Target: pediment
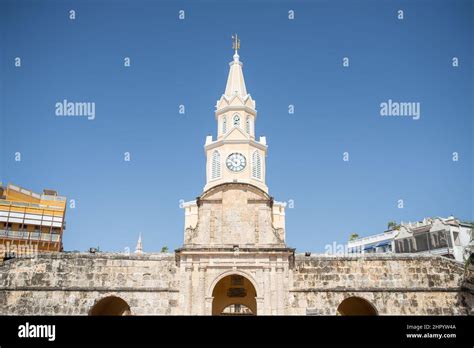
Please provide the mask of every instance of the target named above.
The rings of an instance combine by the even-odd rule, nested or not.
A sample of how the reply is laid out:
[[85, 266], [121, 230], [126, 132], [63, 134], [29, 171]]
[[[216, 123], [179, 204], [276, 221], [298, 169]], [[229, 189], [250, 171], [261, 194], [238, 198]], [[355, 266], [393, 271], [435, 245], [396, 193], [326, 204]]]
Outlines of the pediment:
[[216, 109], [221, 109], [226, 107], [229, 106], [229, 101], [224, 95], [217, 101], [216, 105]]
[[243, 97], [243, 96], [236, 94], [234, 95], [229, 97], [225, 95], [222, 95], [220, 99], [217, 101], [216, 106], [217, 109], [221, 109], [230, 106], [236, 107], [237, 106], [245, 106], [254, 109], [255, 107], [255, 102], [249, 94]]
[[255, 109], [255, 101], [250, 97], [252, 96], [248, 95], [245, 101], [245, 106], [249, 107], [250, 108]]
[[240, 127], [234, 127], [224, 136], [223, 140], [237, 140], [248, 139], [249, 137], [249, 135], [244, 132]]
[[230, 101], [230, 106], [243, 106], [245, 105], [245, 101], [238, 95], [235, 95]]

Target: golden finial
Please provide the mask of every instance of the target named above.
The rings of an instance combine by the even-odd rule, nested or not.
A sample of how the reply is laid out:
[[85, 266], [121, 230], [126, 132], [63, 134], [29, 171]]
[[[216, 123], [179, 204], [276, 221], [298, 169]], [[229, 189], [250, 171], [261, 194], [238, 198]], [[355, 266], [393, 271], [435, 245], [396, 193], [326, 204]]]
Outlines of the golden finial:
[[232, 36], [233, 42], [233, 49], [237, 52], [240, 47], [240, 39], [239, 39], [237, 34], [236, 34]]

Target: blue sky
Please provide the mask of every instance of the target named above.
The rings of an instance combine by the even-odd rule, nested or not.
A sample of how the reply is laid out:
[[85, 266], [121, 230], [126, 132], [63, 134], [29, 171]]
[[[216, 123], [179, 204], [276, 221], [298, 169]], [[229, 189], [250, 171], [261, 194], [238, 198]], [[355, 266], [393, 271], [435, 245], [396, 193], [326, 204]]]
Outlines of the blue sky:
[[[44, 188], [52, 188], [76, 202], [76, 209], [68, 209], [64, 244], [66, 250], [83, 250], [98, 245], [102, 250], [121, 251], [127, 246], [133, 249], [141, 232], [145, 251], [158, 251], [165, 245], [172, 249], [182, 246], [184, 217], [178, 200], [192, 200], [200, 194], [205, 182], [204, 140], [207, 134], [216, 134], [214, 104], [224, 91], [229, 63], [232, 59], [231, 36], [236, 31], [241, 38], [241, 56], [248, 91], [258, 104], [257, 134], [268, 137], [267, 180], [271, 195], [282, 201], [294, 200], [294, 208], [287, 210], [287, 244], [300, 250], [323, 251], [326, 244], [346, 242], [351, 232], [367, 235], [384, 231], [388, 221], [415, 221], [430, 216], [454, 215], [466, 220], [473, 220], [472, 136], [473, 132], [473, 1], [201, 1], [0, 1], [0, 99], [1, 155], [0, 179], [40, 192]], [[63, 100], [96, 102], [96, 119], [55, 117], [55, 104]], [[421, 103], [420, 120], [401, 117], [381, 118], [379, 104], [388, 100]], [[131, 68], [123, 67], [123, 57], [131, 57]], [[123, 152], [131, 152], [131, 162], [123, 162]], [[177, 113], [180, 103], [187, 107], [184, 116]], [[350, 58], [350, 67], [342, 67], [342, 57]], [[186, 20], [178, 20], [178, 11], [184, 8]], [[22, 67], [14, 67], [14, 57], [21, 57]], [[14, 152], [21, 152], [22, 162], [14, 162]], [[452, 68], [452, 57], [459, 57], [459, 67]], [[295, 115], [288, 114], [288, 104], [295, 104]], [[70, 9], [77, 11], [74, 22], [67, 15]], [[397, 20], [398, 9], [404, 9], [404, 20]], [[288, 20], [288, 10], [295, 10], [295, 20]], [[350, 162], [343, 162], [341, 154], [349, 152]], [[452, 152], [459, 152], [459, 161], [452, 162]], [[404, 209], [397, 208], [397, 200], [404, 199]]]

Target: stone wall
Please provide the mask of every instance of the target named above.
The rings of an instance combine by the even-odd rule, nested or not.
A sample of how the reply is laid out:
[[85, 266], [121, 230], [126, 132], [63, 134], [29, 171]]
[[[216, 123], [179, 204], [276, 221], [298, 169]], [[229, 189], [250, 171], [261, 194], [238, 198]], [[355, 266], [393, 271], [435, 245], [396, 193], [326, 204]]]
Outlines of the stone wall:
[[75, 253], [61, 253], [59, 254], [43, 254], [31, 259], [14, 259], [6, 261], [0, 265], [0, 314], [65, 315], [87, 315], [96, 302], [108, 296], [117, 296], [129, 304], [132, 314], [142, 315], [149, 314], [175, 314], [178, 306], [178, 296], [177, 271], [174, 254], [139, 255], [141, 256], [104, 253], [93, 254]]
[[254, 284], [257, 295], [258, 314], [321, 315], [334, 315], [343, 300], [354, 296], [367, 300], [380, 315], [472, 315], [473, 298], [472, 271], [470, 277], [464, 276], [463, 264], [442, 257], [405, 255], [374, 255], [362, 257], [303, 256], [289, 257], [290, 249], [280, 252], [260, 250], [248, 251], [202, 251], [193, 250], [182, 250], [177, 254], [159, 254], [131, 255], [103, 253], [92, 254], [76, 253], [42, 254], [32, 259], [12, 259], [0, 264], [0, 315], [86, 315], [99, 300], [112, 296], [120, 297], [128, 304], [132, 315], [161, 314], [211, 314], [213, 286], [224, 276], [238, 274], [245, 277]]
[[413, 255], [376, 255], [361, 257], [342, 257], [320, 256], [306, 257], [302, 255], [297, 255], [290, 281], [292, 285], [289, 296], [288, 314], [334, 315], [340, 303], [346, 298], [353, 296], [368, 300], [380, 315], [388, 314], [397, 315], [401, 314], [424, 315], [461, 315], [472, 314], [473, 294], [464, 286], [463, 265], [454, 261], [442, 257]]

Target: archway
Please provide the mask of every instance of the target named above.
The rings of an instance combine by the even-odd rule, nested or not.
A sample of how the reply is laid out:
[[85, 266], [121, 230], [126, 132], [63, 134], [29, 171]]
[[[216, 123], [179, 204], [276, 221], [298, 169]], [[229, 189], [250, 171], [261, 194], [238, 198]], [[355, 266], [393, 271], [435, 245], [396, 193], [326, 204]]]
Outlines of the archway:
[[228, 316], [230, 315], [243, 316], [250, 315], [254, 315], [251, 309], [246, 306], [242, 304], [231, 304], [223, 309], [220, 315]]
[[358, 297], [350, 297], [343, 300], [340, 304], [337, 309], [337, 314], [345, 316], [357, 315], [366, 316], [374, 316], [378, 314], [374, 306], [368, 301], [362, 298]]
[[122, 316], [131, 315], [130, 307], [124, 300], [118, 297], [114, 296], [110, 296], [102, 299], [97, 302], [90, 310], [89, 315], [94, 316]]
[[256, 315], [257, 313], [256, 290], [251, 281], [242, 275], [236, 274], [231, 274], [220, 279], [214, 287], [212, 294], [213, 299], [212, 304], [212, 315]]

